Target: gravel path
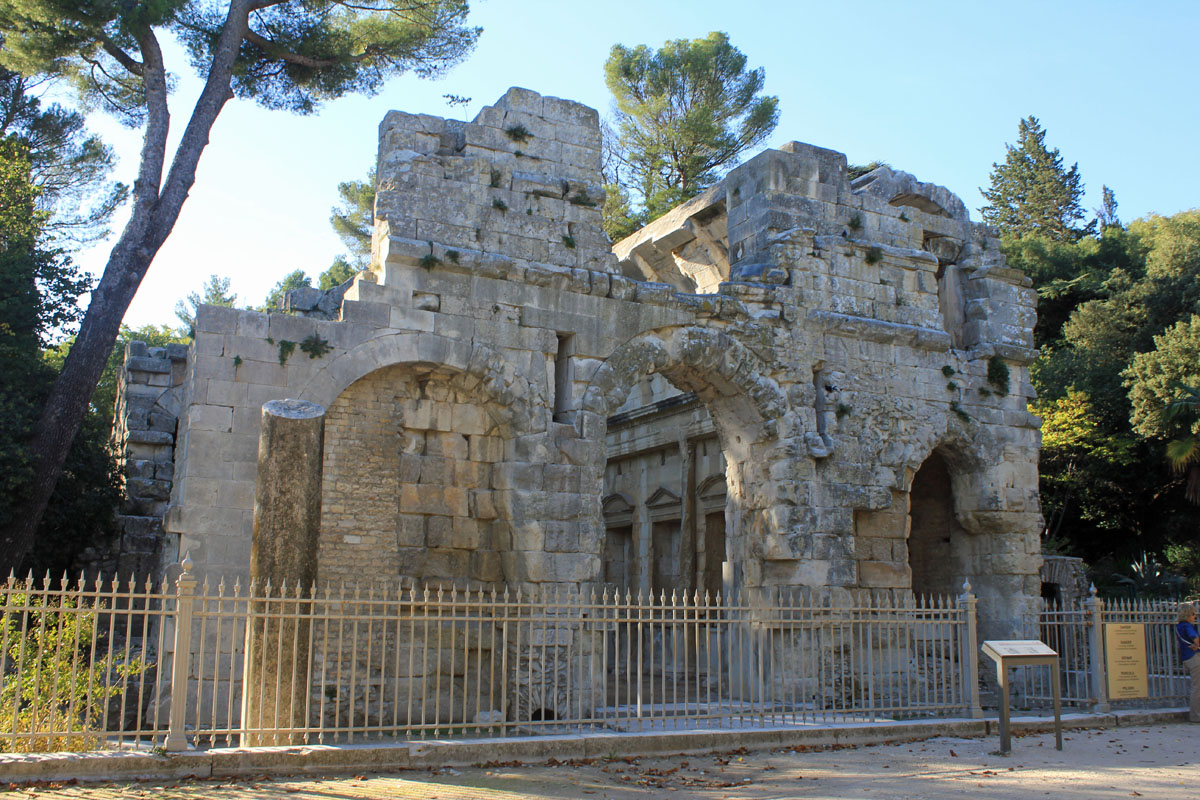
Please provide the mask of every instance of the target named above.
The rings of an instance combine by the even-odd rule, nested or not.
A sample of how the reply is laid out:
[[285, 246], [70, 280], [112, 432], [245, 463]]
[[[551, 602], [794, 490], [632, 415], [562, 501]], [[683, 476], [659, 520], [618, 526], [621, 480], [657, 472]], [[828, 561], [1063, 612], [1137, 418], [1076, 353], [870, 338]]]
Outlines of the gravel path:
[[1025, 799], [1046, 796], [1062, 800], [1138, 797], [1167, 800], [1200, 800], [1200, 725], [1173, 724], [1150, 727], [1067, 732], [1062, 753], [1055, 751], [1052, 733], [1014, 738], [1011, 757], [996, 756], [997, 739], [935, 739], [901, 744], [834, 749], [797, 748], [772, 751], [722, 753], [717, 755], [602, 759], [545, 765], [491, 764], [470, 768], [322, 778], [210, 780], [163, 783], [86, 784], [15, 787], [0, 797], [183, 800], [242, 800], [246, 798], [303, 798], [307, 800], [365, 800], [369, 798], [421, 798], [425, 800], [582, 800], [641, 800], [668, 796], [739, 800], [854, 798], [858, 800], [937, 800], [968, 797]]

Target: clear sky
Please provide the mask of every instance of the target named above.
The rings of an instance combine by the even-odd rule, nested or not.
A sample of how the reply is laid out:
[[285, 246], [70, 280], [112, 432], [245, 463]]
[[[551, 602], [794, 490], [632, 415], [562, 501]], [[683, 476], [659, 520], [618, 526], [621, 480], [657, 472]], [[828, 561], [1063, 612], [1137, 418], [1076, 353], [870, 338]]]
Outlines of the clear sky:
[[[170, 238], [160, 251], [127, 316], [127, 324], [174, 323], [173, 304], [213, 273], [230, 276], [240, 304], [259, 304], [277, 280], [299, 267], [315, 278], [343, 248], [327, 222], [339, 181], [364, 178], [375, 158], [377, 125], [388, 109], [469, 118], [514, 85], [586, 103], [608, 115], [610, 103], [601, 69], [612, 44], [660, 46], [667, 39], [700, 37], [722, 29], [755, 67], [765, 67], [767, 93], [780, 97], [781, 120], [769, 146], [795, 139], [845, 152], [852, 164], [880, 160], [959, 193], [976, 219], [992, 163], [1001, 160], [1022, 116], [1037, 115], [1068, 165], [1077, 161], [1086, 186], [1085, 208], [1098, 207], [1102, 183], [1115, 190], [1122, 220], [1200, 207], [1200, 162], [1194, 156], [1200, 122], [1197, 81], [1200, 76], [1200, 2], [1101, 1], [951, 2], [695, 0], [474, 0], [470, 22], [484, 28], [477, 50], [462, 64], [432, 83], [407, 76], [393, 80], [375, 97], [346, 97], [305, 118], [261, 109], [240, 99], [226, 105], [200, 163], [197, 181]], [[179, 48], [168, 48], [167, 59], [181, 81], [172, 102], [173, 130], [181, 131], [200, 86]], [[119, 177], [132, 183], [141, 136], [97, 115], [91, 126], [116, 148], [121, 158]], [[89, 270], [101, 269], [109, 247], [102, 245], [77, 257]], [[473, 98], [466, 110], [446, 105], [447, 92]]]

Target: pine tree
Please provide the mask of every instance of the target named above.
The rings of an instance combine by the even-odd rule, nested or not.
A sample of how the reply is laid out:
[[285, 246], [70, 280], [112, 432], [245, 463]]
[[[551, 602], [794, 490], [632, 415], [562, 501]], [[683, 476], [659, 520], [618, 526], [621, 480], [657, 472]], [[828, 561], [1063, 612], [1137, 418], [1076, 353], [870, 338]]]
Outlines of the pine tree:
[[613, 150], [631, 181], [614, 181], [637, 195], [650, 221], [714, 184], [723, 172], [735, 165], [743, 152], [765, 141], [778, 123], [778, 98], [760, 95], [766, 78], [763, 68], [747, 69], [745, 56], [719, 31], [700, 39], [668, 41], [656, 52], [643, 45], [630, 49], [618, 44], [613, 47], [605, 66], [606, 83], [615, 98], [617, 130]]
[[1016, 236], [1035, 234], [1057, 241], [1076, 240], [1089, 230], [1077, 226], [1085, 215], [1080, 203], [1084, 189], [1076, 162], [1066, 171], [1058, 148], [1048, 149], [1045, 143], [1046, 133], [1036, 117], [1031, 116], [1019, 121], [1019, 134], [1016, 146], [1006, 144], [1007, 154], [1004, 164], [993, 163], [990, 188], [980, 191], [988, 202], [981, 210], [984, 221], [1001, 229], [1003, 233]]
[[236, 305], [237, 295], [229, 292], [231, 282], [230, 278], [212, 274], [203, 287], [203, 294], [196, 292], [189, 293], [186, 298], [176, 302], [175, 313], [182, 324], [189, 337], [195, 324], [197, 311], [200, 305], [212, 305], [232, 308]]

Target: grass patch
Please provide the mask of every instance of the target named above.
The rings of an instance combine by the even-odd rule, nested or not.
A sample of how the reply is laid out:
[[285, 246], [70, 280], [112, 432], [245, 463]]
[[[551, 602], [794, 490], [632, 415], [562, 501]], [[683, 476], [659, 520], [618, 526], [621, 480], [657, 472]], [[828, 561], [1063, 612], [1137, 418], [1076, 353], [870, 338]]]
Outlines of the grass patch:
[[313, 333], [300, 342], [299, 346], [302, 352], [307, 353], [311, 359], [319, 358], [332, 351], [332, 347], [329, 342], [321, 337], [317, 333]]
[[524, 143], [532, 138], [532, 134], [523, 125], [517, 124], [505, 129], [505, 133], [512, 141]]
[[1010, 390], [1011, 373], [1007, 364], [999, 355], [994, 355], [988, 360], [987, 371], [987, 381], [993, 388], [997, 395], [1004, 396], [1008, 394]]

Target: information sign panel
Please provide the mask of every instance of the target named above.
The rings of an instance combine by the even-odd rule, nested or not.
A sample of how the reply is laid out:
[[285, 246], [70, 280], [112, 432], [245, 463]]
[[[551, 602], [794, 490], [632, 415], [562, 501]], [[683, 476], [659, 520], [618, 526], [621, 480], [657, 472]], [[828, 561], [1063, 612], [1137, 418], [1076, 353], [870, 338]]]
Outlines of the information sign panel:
[[1108, 679], [1108, 693], [1110, 699], [1148, 698], [1148, 678], [1145, 624], [1125, 623], [1105, 623], [1104, 628], [1106, 651], [1106, 668]]

